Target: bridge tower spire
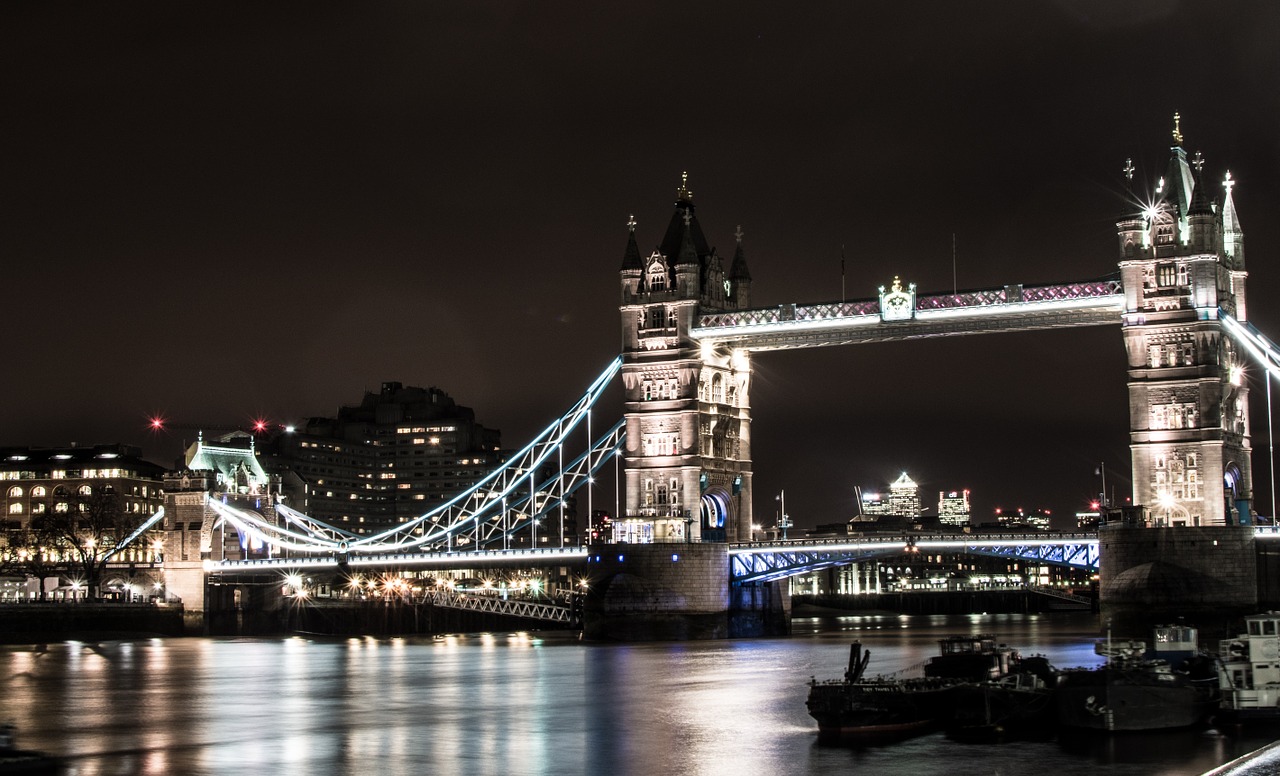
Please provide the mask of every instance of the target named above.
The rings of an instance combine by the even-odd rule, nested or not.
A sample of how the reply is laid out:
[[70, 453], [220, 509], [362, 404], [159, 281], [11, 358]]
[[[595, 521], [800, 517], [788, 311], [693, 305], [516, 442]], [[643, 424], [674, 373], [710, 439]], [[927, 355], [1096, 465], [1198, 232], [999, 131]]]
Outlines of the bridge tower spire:
[[724, 346], [702, 346], [689, 335], [701, 314], [746, 308], [751, 281], [740, 241], [728, 270], [715, 248], [709, 246], [697, 217], [686, 173], [677, 191], [674, 210], [661, 243], [645, 257], [636, 247], [634, 218], [628, 224], [631, 230], [620, 275], [624, 397], [627, 435], [625, 454], [625, 513], [619, 516], [632, 534], [627, 541], [747, 540], [752, 530], [749, 391], [750, 355]]
[[1116, 224], [1120, 243], [1120, 267], [1125, 295], [1122, 327], [1128, 358], [1133, 503], [1146, 506], [1156, 524], [1179, 526], [1244, 524], [1251, 521], [1252, 486], [1247, 383], [1243, 378], [1244, 358], [1221, 326], [1219, 309], [1242, 321], [1246, 312], [1243, 243], [1228, 186], [1222, 199], [1207, 185], [1200, 153], [1188, 164], [1180, 118], [1176, 114], [1169, 162], [1155, 189]]

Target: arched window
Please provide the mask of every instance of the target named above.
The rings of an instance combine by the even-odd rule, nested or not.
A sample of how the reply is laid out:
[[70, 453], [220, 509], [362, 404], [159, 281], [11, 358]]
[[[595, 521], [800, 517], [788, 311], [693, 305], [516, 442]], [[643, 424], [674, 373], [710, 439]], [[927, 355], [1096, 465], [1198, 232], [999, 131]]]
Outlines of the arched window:
[[666, 505], [668, 502], [668, 488], [664, 485], [657, 486], [657, 505]]
[[712, 379], [712, 402], [717, 403], [723, 403], [724, 399], [724, 387], [721, 375], [717, 374]]
[[676, 505], [680, 504], [679, 480], [675, 478], [671, 478], [669, 488], [670, 494], [669, 499], [671, 504]]
[[77, 489], [77, 493], [82, 496], [89, 496], [93, 494], [92, 487], [86, 484], [81, 486]]
[[736, 396], [737, 392], [736, 389], [736, 385], [730, 384], [727, 392], [726, 399], [727, 405], [736, 406], [737, 397]]
[[664, 291], [667, 287], [667, 275], [666, 268], [660, 260], [656, 260], [651, 262], [646, 273], [649, 291]]
[[8, 495], [11, 498], [15, 498], [22, 497], [24, 494], [23, 488], [16, 486], [9, 488]]
[[43, 497], [47, 495], [46, 488], [43, 486], [36, 486], [32, 488], [31, 495], [34, 497]]

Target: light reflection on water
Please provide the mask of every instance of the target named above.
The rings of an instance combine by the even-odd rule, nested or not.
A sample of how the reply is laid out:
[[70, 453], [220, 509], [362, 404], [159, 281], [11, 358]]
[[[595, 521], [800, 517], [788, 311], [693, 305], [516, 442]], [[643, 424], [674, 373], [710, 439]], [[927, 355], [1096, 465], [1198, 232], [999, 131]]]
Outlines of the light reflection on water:
[[889, 674], [928, 659], [942, 635], [990, 632], [1026, 653], [1044, 653], [1059, 667], [1096, 665], [1094, 618], [1071, 615], [873, 616], [797, 620], [791, 639], [587, 646], [564, 634], [489, 634], [428, 639], [238, 640], [200, 639], [58, 644], [0, 649], [5, 716], [19, 723], [22, 745], [66, 756], [74, 774], [422, 774], [696, 774], [700, 776], [800, 773], [1013, 774], [1198, 774], [1264, 743], [1197, 732], [998, 745], [960, 745], [935, 734], [881, 748], [858, 750], [816, 746], [815, 726], [804, 709], [807, 679], [839, 677], [852, 640], [859, 639], [872, 653], [869, 672]]

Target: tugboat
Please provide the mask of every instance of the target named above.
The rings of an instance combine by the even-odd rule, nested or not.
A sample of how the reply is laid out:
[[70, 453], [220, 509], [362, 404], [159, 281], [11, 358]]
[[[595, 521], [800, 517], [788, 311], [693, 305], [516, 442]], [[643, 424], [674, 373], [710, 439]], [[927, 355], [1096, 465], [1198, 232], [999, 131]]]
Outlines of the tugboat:
[[819, 742], [832, 743], [843, 741], [865, 743], [900, 739], [926, 732], [950, 711], [949, 696], [963, 681], [950, 678], [918, 678], [898, 679], [882, 677], [863, 678], [871, 654], [857, 641], [851, 645], [849, 663], [843, 680], [811, 681], [807, 706], [810, 715], [817, 719]]
[[1108, 658], [1108, 664], [1096, 669], [1074, 669], [1061, 672], [1056, 695], [1058, 721], [1064, 726], [1111, 732], [1170, 729], [1193, 726], [1205, 722], [1218, 705], [1218, 678], [1211, 669], [1211, 662], [1197, 653], [1197, 632], [1195, 628], [1178, 625], [1155, 627], [1154, 651], [1148, 652], [1144, 643], [1139, 641], [1111, 642], [1110, 638], [1096, 645], [1095, 652]]
[[1221, 706], [1213, 720], [1219, 724], [1240, 724], [1252, 721], [1280, 721], [1280, 611], [1245, 617], [1245, 631], [1236, 638], [1220, 641], [1218, 670], [1221, 695]]
[[20, 775], [27, 776], [35, 776], [45, 774], [57, 774], [62, 772], [61, 762], [42, 753], [17, 749], [14, 744], [15, 726], [11, 723], [2, 723], [0, 727], [0, 776]]

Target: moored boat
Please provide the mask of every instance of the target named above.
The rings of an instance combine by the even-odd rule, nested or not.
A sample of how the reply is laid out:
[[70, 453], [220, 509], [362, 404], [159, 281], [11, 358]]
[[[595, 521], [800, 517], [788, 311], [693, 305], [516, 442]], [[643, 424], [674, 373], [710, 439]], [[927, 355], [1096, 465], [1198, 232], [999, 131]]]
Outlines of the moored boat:
[[1217, 724], [1237, 724], [1255, 721], [1280, 721], [1280, 611], [1245, 617], [1245, 630], [1235, 638], [1220, 641], [1218, 667], [1221, 705], [1214, 717]]
[[809, 713], [818, 721], [819, 742], [872, 742], [898, 739], [929, 731], [950, 709], [948, 697], [962, 682], [956, 679], [926, 678], [899, 679], [882, 677], [863, 677], [871, 654], [857, 642], [851, 646], [849, 664], [843, 680], [811, 681], [807, 705]]
[[1101, 642], [1095, 647], [1097, 652], [1108, 657], [1106, 665], [1095, 669], [1071, 669], [1060, 673], [1056, 696], [1057, 719], [1064, 726], [1110, 732], [1167, 729], [1195, 726], [1207, 720], [1218, 704], [1217, 678], [1210, 669], [1211, 663], [1195, 651], [1196, 629], [1185, 626], [1158, 626], [1155, 630], [1154, 651], [1148, 652], [1144, 643], [1139, 641]]
[[1011, 672], [996, 679], [966, 684], [956, 689], [951, 700], [952, 712], [945, 725], [948, 735], [958, 740], [989, 741], [1013, 738], [1042, 738], [1051, 735], [1054, 729], [1054, 700], [1057, 682], [1057, 672], [1043, 656], [1032, 656], [1018, 661]]
[[928, 731], [949, 722], [955, 715], [957, 694], [964, 688], [1008, 676], [1021, 662], [1019, 652], [997, 642], [992, 635], [946, 637], [939, 641], [939, 653], [923, 664], [924, 678], [865, 677], [865, 672], [870, 656], [857, 641], [851, 647], [849, 663], [843, 679], [811, 682], [807, 705], [809, 712], [818, 722], [820, 741], [880, 741], [906, 737]]

